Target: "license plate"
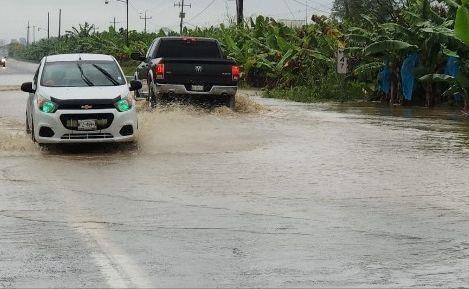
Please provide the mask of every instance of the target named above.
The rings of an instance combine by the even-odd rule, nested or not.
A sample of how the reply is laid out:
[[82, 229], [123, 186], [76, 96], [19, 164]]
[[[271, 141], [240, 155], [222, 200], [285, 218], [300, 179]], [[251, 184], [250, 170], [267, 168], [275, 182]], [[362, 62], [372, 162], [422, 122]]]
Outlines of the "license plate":
[[97, 130], [97, 127], [96, 120], [78, 120], [78, 130], [87, 131]]
[[192, 91], [197, 91], [201, 92], [199, 91], [204, 91], [204, 86], [202, 85], [192, 85]]

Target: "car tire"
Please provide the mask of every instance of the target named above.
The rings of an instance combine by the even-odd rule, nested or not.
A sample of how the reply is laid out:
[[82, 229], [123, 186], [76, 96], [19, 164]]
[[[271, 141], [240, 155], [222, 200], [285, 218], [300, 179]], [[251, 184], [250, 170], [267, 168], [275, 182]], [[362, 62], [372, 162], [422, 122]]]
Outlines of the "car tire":
[[34, 120], [35, 119], [31, 118], [31, 139], [33, 143], [37, 143], [35, 136], [34, 124]]
[[25, 121], [26, 133], [29, 134], [31, 133], [31, 130], [29, 126], [29, 123], [27, 114], [26, 113]]

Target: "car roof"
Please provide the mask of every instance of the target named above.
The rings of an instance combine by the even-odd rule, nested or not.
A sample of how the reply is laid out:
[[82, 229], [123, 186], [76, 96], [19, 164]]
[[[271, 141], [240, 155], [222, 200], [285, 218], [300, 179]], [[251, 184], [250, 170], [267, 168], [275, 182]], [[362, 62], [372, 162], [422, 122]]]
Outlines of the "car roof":
[[62, 54], [58, 55], [47, 56], [44, 62], [56, 62], [73, 61], [77, 61], [81, 60], [86, 61], [114, 61], [113, 57], [109, 55], [99, 54]]

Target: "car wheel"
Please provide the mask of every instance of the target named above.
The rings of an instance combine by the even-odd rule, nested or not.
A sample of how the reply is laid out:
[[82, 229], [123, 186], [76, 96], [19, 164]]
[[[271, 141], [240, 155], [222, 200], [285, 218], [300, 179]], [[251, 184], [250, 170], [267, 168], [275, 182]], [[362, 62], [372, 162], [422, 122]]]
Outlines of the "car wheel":
[[230, 108], [230, 109], [234, 111], [236, 107], [236, 98], [233, 94], [233, 96], [227, 96], [226, 101], [226, 106]]
[[37, 142], [35, 136], [34, 124], [34, 120], [32, 117], [31, 122], [31, 139], [33, 143], [36, 143]]

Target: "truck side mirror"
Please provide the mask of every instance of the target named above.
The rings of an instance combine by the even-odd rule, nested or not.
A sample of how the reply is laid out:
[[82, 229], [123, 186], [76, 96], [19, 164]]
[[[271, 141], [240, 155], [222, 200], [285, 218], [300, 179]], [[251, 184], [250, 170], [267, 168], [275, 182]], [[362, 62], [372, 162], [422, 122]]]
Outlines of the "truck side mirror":
[[146, 57], [140, 53], [138, 52], [135, 52], [131, 53], [131, 58], [132, 60], [141, 61], [145, 61], [146, 59]]

